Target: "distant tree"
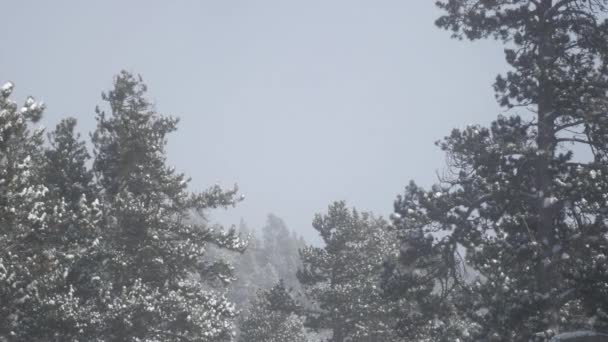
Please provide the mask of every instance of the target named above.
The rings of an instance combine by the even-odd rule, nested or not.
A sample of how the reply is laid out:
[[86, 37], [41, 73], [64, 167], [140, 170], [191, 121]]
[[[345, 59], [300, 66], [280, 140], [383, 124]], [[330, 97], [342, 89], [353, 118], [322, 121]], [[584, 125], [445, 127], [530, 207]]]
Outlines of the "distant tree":
[[239, 227], [239, 235], [248, 237], [248, 248], [241, 254], [226, 255], [235, 265], [235, 275], [237, 279], [231, 284], [229, 296], [234, 302], [239, 304], [241, 308], [247, 308], [250, 301], [254, 299], [259, 290], [265, 290], [271, 288], [280, 281], [284, 281], [286, 285], [298, 292], [301, 288], [296, 277], [296, 273], [301, 264], [298, 250], [306, 245], [296, 233], [289, 230], [282, 219], [270, 213], [265, 226], [261, 230], [262, 239], [258, 239], [259, 231], [249, 229], [242, 220]]
[[286, 287], [282, 281], [270, 289], [259, 292], [256, 299], [252, 303], [247, 315], [241, 319], [240, 325], [240, 334], [239, 341], [246, 342], [282, 342], [286, 341], [301, 342], [307, 342], [302, 315], [302, 307], [293, 297], [290, 291]]
[[263, 249], [260, 260], [261, 265], [272, 265], [266, 268], [274, 268], [279, 279], [283, 279], [290, 287], [298, 287], [298, 281], [296, 278], [296, 271], [301, 265], [299, 253], [298, 251], [300, 247], [299, 242], [292, 234], [283, 220], [275, 215], [269, 214], [267, 218], [266, 225], [262, 228], [263, 242]]
[[260, 245], [259, 241], [256, 237], [249, 229], [243, 220], [240, 221], [238, 232], [241, 237], [247, 238], [248, 243], [247, 248], [242, 254], [231, 255], [232, 259], [231, 262], [234, 266], [234, 274], [237, 279], [230, 284], [229, 298], [242, 309], [248, 306], [250, 301], [254, 299], [259, 288], [259, 282], [258, 277], [260, 276], [261, 268], [257, 263], [256, 254]]
[[[446, 285], [447, 293], [442, 298], [458, 303], [459, 317], [473, 322], [461, 330], [459, 338], [469, 340], [508, 341], [549, 338], [554, 334], [579, 329], [608, 330], [607, 297], [608, 267], [605, 261], [608, 250], [607, 227], [608, 154], [607, 83], [608, 23], [604, 20], [608, 3], [603, 0], [543, 0], [509, 1], [442, 0], [437, 3], [445, 14], [436, 21], [439, 26], [452, 31], [455, 37], [473, 39], [495, 37], [505, 44], [506, 59], [513, 69], [496, 80], [495, 87], [500, 105], [525, 111], [529, 116], [500, 116], [487, 128], [473, 126], [454, 131], [439, 144], [449, 157], [449, 170], [429, 192], [411, 184], [395, 204], [395, 225], [401, 229], [404, 249], [420, 240], [430, 252], [409, 262], [421, 269], [410, 274], [422, 274]], [[463, 276], [463, 262], [459, 257], [459, 248], [463, 248], [467, 265], [480, 275], [478, 280], [466, 283]], [[401, 287], [392, 286], [405, 296], [419, 290], [404, 280]], [[405, 271], [395, 277], [409, 280]], [[450, 318], [445, 316], [438, 322], [445, 325]]]
[[323, 247], [308, 246], [301, 251], [303, 266], [297, 275], [308, 296], [319, 310], [318, 314], [310, 315], [309, 322], [314, 329], [329, 329], [332, 333], [331, 342], [355, 341], [391, 341], [396, 340], [393, 328], [395, 322], [392, 315], [394, 311], [394, 303], [383, 298], [379, 281], [385, 259], [395, 254], [395, 243], [386, 221], [369, 213], [361, 213], [347, 208], [344, 202], [336, 202], [329, 206], [327, 215], [316, 215], [312, 225], [320, 234], [324, 243]]

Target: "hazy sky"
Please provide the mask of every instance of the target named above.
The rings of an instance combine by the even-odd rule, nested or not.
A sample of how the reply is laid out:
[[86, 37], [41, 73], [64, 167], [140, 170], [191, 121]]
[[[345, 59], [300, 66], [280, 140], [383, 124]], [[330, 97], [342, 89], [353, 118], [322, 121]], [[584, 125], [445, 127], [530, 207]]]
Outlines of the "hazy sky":
[[53, 127], [64, 115], [78, 117], [80, 130], [85, 134], [94, 128], [94, 106], [101, 104], [100, 93], [110, 87], [113, 75], [122, 69], [141, 74], [159, 111], [181, 117], [180, 129], [169, 138], [169, 162], [192, 177], [193, 188], [198, 189], [217, 183], [229, 186], [237, 182], [247, 199], [236, 208], [212, 214], [214, 219], [231, 224], [243, 219], [252, 227], [261, 227], [270, 211], [283, 218], [289, 226], [312, 240], [316, 239], [310, 223], [315, 212], [322, 212], [331, 201], [343, 199], [360, 209], [388, 216], [394, 200], [411, 178], [424, 185], [432, 184], [444, 164], [444, 156], [433, 143], [453, 129], [471, 123], [487, 123], [500, 112], [494, 100], [491, 84], [496, 74], [505, 69], [500, 45], [490, 42], [473, 43], [450, 40], [449, 33], [436, 29], [433, 22], [440, 13], [430, 0], [304, 0], [180, 1], [176, 0], [30, 1], [3, 1], [1, 8], [0, 82], [10, 80], [16, 83], [16, 97], [22, 101], [29, 94], [48, 103], [43, 125]]

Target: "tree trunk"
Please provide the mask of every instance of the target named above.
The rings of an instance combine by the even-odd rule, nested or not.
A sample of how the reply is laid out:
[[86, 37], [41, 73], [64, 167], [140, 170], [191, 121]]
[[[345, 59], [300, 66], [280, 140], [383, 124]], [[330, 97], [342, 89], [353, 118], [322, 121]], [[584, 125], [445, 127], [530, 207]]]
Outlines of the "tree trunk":
[[547, 328], [557, 327], [557, 312], [551, 305], [550, 297], [551, 289], [557, 279], [555, 279], [554, 268], [551, 263], [553, 254], [553, 247], [555, 243], [554, 224], [554, 218], [555, 212], [546, 199], [551, 196], [551, 187], [553, 179], [553, 173], [550, 168], [550, 164], [554, 155], [555, 143], [554, 118], [554, 94], [553, 85], [548, 75], [551, 71], [550, 63], [553, 63], [554, 53], [551, 41], [553, 30], [552, 23], [546, 19], [544, 14], [551, 9], [553, 0], [543, 0], [539, 7], [538, 17], [540, 22], [541, 32], [539, 46], [538, 64], [540, 71], [538, 87], [538, 134], [537, 139], [538, 155], [536, 175], [536, 181], [538, 194], [538, 234], [537, 238], [542, 250], [542, 259], [537, 268], [537, 291], [548, 299], [542, 309], [547, 316]]

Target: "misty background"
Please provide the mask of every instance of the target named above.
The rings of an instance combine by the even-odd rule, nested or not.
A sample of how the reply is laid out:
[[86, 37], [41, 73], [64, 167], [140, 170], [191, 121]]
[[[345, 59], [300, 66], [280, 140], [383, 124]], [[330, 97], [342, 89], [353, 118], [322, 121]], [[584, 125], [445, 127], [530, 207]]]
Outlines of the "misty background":
[[493, 99], [492, 81], [504, 68], [501, 46], [491, 42], [461, 43], [432, 25], [439, 13], [431, 1], [276, 1], [127, 1], [109, 0], [101, 2], [67, 1], [15, 1], [3, 3], [1, 17], [3, 32], [0, 48], [0, 80], [15, 82], [18, 101], [30, 94], [48, 104], [42, 124], [51, 129], [64, 115], [79, 118], [79, 131], [86, 137], [95, 126], [94, 107], [101, 103], [100, 94], [111, 87], [113, 76], [122, 69], [141, 74], [160, 113], [181, 117], [178, 132], [169, 137], [169, 160], [177, 169], [193, 177], [192, 188], [201, 190], [217, 182], [227, 187], [237, 182], [246, 199], [233, 210], [213, 212], [212, 220], [237, 225], [242, 217], [250, 227], [262, 227], [268, 213], [276, 214], [309, 241], [319, 242], [310, 224], [314, 214], [324, 210], [331, 201], [344, 199], [350, 205], [386, 216], [392, 211], [392, 202], [411, 178], [424, 185], [434, 182], [444, 163], [444, 155], [433, 143], [455, 128], [471, 123], [488, 123], [501, 111]]

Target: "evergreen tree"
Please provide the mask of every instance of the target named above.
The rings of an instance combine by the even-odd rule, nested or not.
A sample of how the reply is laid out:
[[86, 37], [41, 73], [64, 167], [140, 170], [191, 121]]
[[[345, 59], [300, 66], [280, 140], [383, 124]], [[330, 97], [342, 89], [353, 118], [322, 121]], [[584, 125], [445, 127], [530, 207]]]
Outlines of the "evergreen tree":
[[331, 342], [356, 341], [391, 341], [396, 340], [393, 330], [394, 320], [392, 316], [394, 309], [393, 303], [383, 298], [379, 284], [379, 277], [385, 259], [395, 254], [394, 242], [385, 220], [375, 217], [369, 213], [361, 213], [347, 208], [344, 202], [336, 202], [329, 206], [328, 213], [324, 215], [316, 215], [312, 225], [320, 234], [324, 242], [324, 247], [307, 247], [301, 251], [303, 267], [297, 274], [308, 296], [321, 312], [310, 316], [309, 324], [317, 330], [328, 329], [332, 332]]
[[233, 264], [235, 265], [234, 274], [237, 279], [233, 281], [230, 287], [230, 294], [229, 298], [241, 308], [248, 306], [250, 301], [254, 299], [259, 288], [260, 267], [257, 263], [256, 257], [260, 244], [255, 235], [249, 229], [243, 220], [241, 220], [238, 232], [241, 237], [247, 237], [247, 249], [241, 254], [234, 256]]
[[[90, 156], [87, 150], [85, 142], [80, 139], [80, 134], [75, 132], [77, 121], [73, 117], [62, 120], [48, 136], [50, 146], [44, 150], [44, 158], [41, 168], [42, 181], [49, 190], [49, 200], [59, 203], [65, 212], [64, 217], [60, 222], [54, 222], [55, 229], [62, 232], [56, 236], [65, 244], [69, 241], [76, 243], [81, 242], [85, 244], [99, 238], [98, 221], [101, 217], [99, 195], [93, 177], [93, 172], [87, 166]], [[89, 226], [88, 230], [82, 229]], [[85, 222], [90, 219], [94, 221]]]
[[[505, 44], [506, 59], [513, 69], [505, 76], [498, 76], [495, 87], [500, 105], [522, 111], [521, 115], [501, 116], [488, 128], [473, 126], [454, 131], [438, 144], [449, 156], [449, 170], [439, 183], [428, 192], [412, 184], [395, 203], [395, 225], [400, 228], [404, 247], [422, 245], [427, 253], [409, 253], [388, 277], [391, 291], [409, 299], [418, 289], [417, 284], [444, 284], [448, 291], [437, 299], [456, 308], [455, 314], [466, 323], [453, 337], [468, 340], [509, 341], [548, 338], [557, 333], [581, 329], [604, 331], [608, 329], [607, 298], [608, 268], [605, 261], [608, 249], [606, 217], [608, 122], [606, 115], [608, 25], [604, 18], [608, 3], [603, 0], [543, 0], [509, 1], [442, 0], [437, 5], [446, 13], [436, 21], [440, 27], [450, 29], [457, 38], [478, 39], [492, 36]], [[480, 275], [476, 281], [466, 282], [463, 278], [463, 262], [459, 257], [459, 247], [466, 251], [466, 263]], [[440, 316], [438, 325], [447, 325], [450, 317]], [[424, 306], [425, 298], [416, 304]]]
[[304, 326], [304, 321], [301, 316], [302, 308], [300, 304], [296, 302], [291, 293], [285, 286], [284, 282], [281, 281], [269, 290], [260, 291], [257, 297], [253, 302], [247, 315], [241, 320], [239, 341], [246, 342], [282, 342], [286, 341], [301, 342], [307, 342]]
[[243, 253], [237, 255], [233, 253], [229, 255], [216, 250], [212, 251], [222, 257], [230, 259], [235, 266], [235, 275], [237, 279], [230, 285], [230, 297], [233, 302], [237, 303], [243, 308], [247, 308], [250, 301], [254, 300], [259, 290], [268, 290], [281, 281], [297, 292], [300, 290], [300, 284], [296, 277], [296, 272], [300, 265], [299, 249], [305, 246], [302, 239], [297, 237], [296, 232], [290, 232], [282, 219], [270, 213], [265, 226], [261, 230], [263, 240], [259, 240], [255, 230], [251, 231], [242, 220], [239, 229], [239, 235], [248, 237], [248, 247]]
[[[20, 109], [9, 98], [13, 85], [8, 83], [0, 89], [0, 274], [0, 337], [7, 338], [11, 341], [68, 341], [70, 333], [78, 329], [63, 311], [64, 299], [69, 297], [71, 289], [66, 280], [67, 275], [77, 261], [75, 254], [84, 251], [93, 240], [74, 238], [75, 234], [68, 234], [69, 229], [78, 230], [82, 236], [92, 238], [100, 212], [96, 202], [82, 202], [76, 192], [72, 198], [65, 198], [66, 189], [53, 186], [59, 183], [46, 184], [49, 165], [43, 149], [43, 130], [31, 130], [30, 126], [41, 118], [44, 106], [30, 97]], [[61, 171], [71, 175], [76, 171], [70, 164], [61, 166]], [[69, 178], [63, 184], [72, 183]]]
[[93, 200], [96, 195], [94, 192], [95, 188], [93, 180], [93, 172], [87, 167], [86, 163], [90, 160], [90, 156], [87, 150], [85, 142], [80, 139], [80, 134], [74, 132], [77, 122], [75, 118], [66, 118], [61, 121], [54, 130], [48, 136], [50, 148], [47, 148], [44, 152], [46, 159], [43, 169], [44, 183], [55, 196], [64, 198], [68, 202], [72, 204], [77, 204], [83, 195], [89, 200]]
[[41, 160], [42, 130], [31, 131], [31, 126], [40, 119], [44, 106], [36, 102], [30, 96], [22, 108], [9, 98], [13, 90], [13, 84], [9, 82], [0, 87], [0, 300], [0, 336], [9, 337], [18, 340], [27, 335], [26, 329], [37, 330], [35, 318], [31, 313], [35, 313], [39, 304], [35, 299], [36, 288], [27, 287], [35, 280], [35, 274], [38, 270], [36, 264], [43, 251], [35, 242], [39, 240], [46, 223], [44, 212], [44, 200], [48, 190], [37, 177], [36, 161]]
[[141, 79], [123, 71], [115, 79], [114, 88], [102, 97], [109, 105], [110, 113], [97, 109], [98, 126], [92, 137], [95, 150], [94, 171], [98, 177], [103, 203], [102, 237], [82, 262], [81, 272], [72, 276], [74, 284], [80, 284], [70, 294], [75, 300], [63, 308], [81, 329], [75, 339], [106, 341], [229, 341], [232, 331], [231, 319], [235, 316], [235, 309], [214, 286], [222, 287], [232, 279], [230, 267], [222, 260], [210, 261], [205, 258], [208, 243], [233, 250], [242, 250], [244, 245], [234, 231], [225, 232], [212, 229], [194, 215], [207, 209], [234, 205], [236, 190], [224, 191], [217, 186], [201, 194], [192, 194], [187, 189], [188, 179], [167, 166], [165, 152], [166, 136], [176, 129], [177, 119], [157, 114], [145, 97], [146, 88]]
[[[48, 190], [47, 201], [47, 217], [52, 218], [49, 223], [50, 233], [44, 239], [50, 261], [55, 262], [55, 272], [60, 272], [62, 281], [56, 284], [47, 295], [47, 302], [54, 304], [54, 312], [43, 312], [39, 313], [53, 319], [45, 323], [49, 334], [57, 341], [69, 341], [79, 335], [78, 321], [74, 319], [70, 307], [78, 304], [78, 298], [73, 296], [75, 289], [81, 292], [86, 288], [92, 291], [89, 256], [96, 248], [101, 237], [100, 223], [103, 215], [93, 179], [93, 174], [86, 164], [90, 157], [84, 141], [80, 140], [80, 135], [75, 133], [76, 119], [68, 118], [61, 121], [48, 136], [50, 146], [44, 150], [44, 158], [41, 167], [41, 178]], [[63, 261], [63, 265], [59, 267], [59, 261]], [[52, 340], [47, 336], [44, 340]]]
[[[261, 264], [266, 266], [268, 269], [273, 268], [276, 272], [278, 278], [283, 280], [291, 287], [297, 288], [299, 283], [296, 277], [296, 271], [301, 265], [299, 253], [300, 246], [296, 238], [292, 236], [284, 221], [276, 215], [269, 214], [267, 218], [266, 225], [262, 228], [263, 242], [263, 252], [260, 259]], [[271, 283], [275, 285], [276, 281]]]

